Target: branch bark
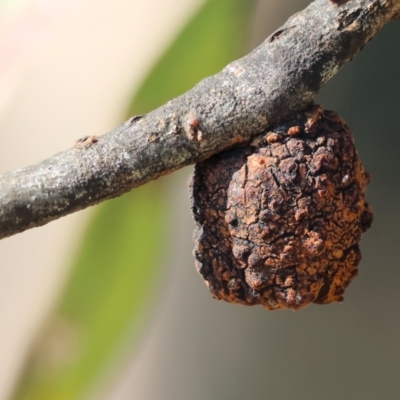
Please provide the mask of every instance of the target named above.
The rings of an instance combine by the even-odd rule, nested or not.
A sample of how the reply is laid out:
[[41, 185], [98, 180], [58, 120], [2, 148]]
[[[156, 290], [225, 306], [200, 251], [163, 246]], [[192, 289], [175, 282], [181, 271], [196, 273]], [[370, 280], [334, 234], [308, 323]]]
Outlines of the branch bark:
[[230, 64], [216, 75], [203, 80], [191, 90], [145, 116], [133, 117], [116, 129], [102, 136], [81, 138], [73, 147], [38, 164], [0, 175], [0, 239], [49, 222], [63, 216], [122, 194], [149, 181], [206, 158], [225, 149], [247, 141], [280, 119], [306, 107], [324, 84], [370, 40], [388, 21], [400, 14], [400, 0], [351, 0], [346, 3], [326, 0], [316, 0], [303, 11], [294, 15], [250, 54]]

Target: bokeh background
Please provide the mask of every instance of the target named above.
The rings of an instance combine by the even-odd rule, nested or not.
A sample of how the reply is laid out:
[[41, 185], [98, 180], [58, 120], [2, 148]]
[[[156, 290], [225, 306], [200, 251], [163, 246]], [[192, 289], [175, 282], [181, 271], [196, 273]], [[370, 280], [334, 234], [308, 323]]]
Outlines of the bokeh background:
[[[206, 400], [210, 399], [327, 400], [394, 400], [400, 398], [399, 282], [400, 278], [400, 170], [398, 166], [400, 101], [399, 53], [400, 23], [392, 22], [318, 94], [317, 102], [338, 112], [353, 130], [360, 155], [372, 179], [367, 195], [376, 215], [373, 226], [362, 240], [363, 259], [359, 275], [347, 290], [344, 303], [309, 307], [298, 312], [271, 312], [214, 301], [195, 270], [191, 253], [193, 223], [190, 215], [187, 182], [192, 169], [186, 168], [117, 199], [0, 242], [0, 399], [51, 400], [93, 399], [116, 400]], [[216, 72], [230, 61], [253, 49], [295, 12], [309, 5], [306, 0], [119, 0], [0, 0], [0, 173], [34, 163], [68, 147], [81, 136], [108, 132], [131, 115], [148, 111], [193, 86], [201, 78]]]

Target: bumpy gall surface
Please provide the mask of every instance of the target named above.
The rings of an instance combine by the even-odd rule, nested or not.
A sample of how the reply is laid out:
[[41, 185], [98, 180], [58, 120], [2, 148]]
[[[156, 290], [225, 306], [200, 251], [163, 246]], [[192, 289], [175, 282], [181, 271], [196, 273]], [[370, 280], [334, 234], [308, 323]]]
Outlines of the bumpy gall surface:
[[365, 192], [369, 179], [358, 157], [350, 130], [335, 113], [323, 110], [318, 106], [313, 106], [303, 113], [279, 124], [246, 146], [230, 150], [197, 164], [191, 182], [192, 211], [197, 225], [194, 237], [196, 244], [194, 252], [197, 268], [215, 298], [246, 305], [260, 304], [270, 310], [286, 308], [299, 309], [313, 302], [323, 304], [342, 300], [345, 289], [356, 275], [361, 256], [358, 244], [362, 233], [368, 229], [372, 220], [372, 213], [365, 199]]

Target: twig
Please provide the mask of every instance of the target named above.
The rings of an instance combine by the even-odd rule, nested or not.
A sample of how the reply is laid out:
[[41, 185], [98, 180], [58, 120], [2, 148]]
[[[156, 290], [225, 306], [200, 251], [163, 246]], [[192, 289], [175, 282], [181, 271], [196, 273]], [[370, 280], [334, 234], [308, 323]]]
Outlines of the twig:
[[323, 85], [370, 40], [384, 24], [400, 13], [400, 0], [351, 0], [342, 5], [335, 1], [317, 0], [303, 11], [293, 16], [256, 49], [242, 59], [233, 62], [216, 75], [203, 80], [191, 90], [145, 116], [132, 118], [113, 131], [103, 136], [82, 138], [73, 147], [38, 164], [0, 175], [0, 239], [33, 227], [39, 226], [63, 216], [124, 193], [151, 180], [203, 159], [232, 146], [245, 142], [278, 120], [307, 106]]

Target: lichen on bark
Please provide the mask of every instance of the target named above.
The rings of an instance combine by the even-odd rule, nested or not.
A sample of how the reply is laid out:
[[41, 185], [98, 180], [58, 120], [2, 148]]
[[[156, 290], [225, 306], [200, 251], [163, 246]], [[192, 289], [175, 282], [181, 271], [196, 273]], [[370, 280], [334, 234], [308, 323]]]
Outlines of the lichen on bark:
[[260, 304], [270, 310], [285, 308], [299, 309], [313, 302], [323, 304], [343, 300], [344, 291], [355, 275], [361, 258], [358, 242], [372, 222], [372, 212], [364, 197], [369, 178], [357, 154], [351, 132], [345, 123], [334, 113], [313, 105], [306, 110], [276, 125], [244, 146], [231, 149], [196, 164], [191, 184], [192, 212], [197, 225], [194, 237], [196, 244], [194, 252], [197, 268], [215, 298], [246, 305]]

